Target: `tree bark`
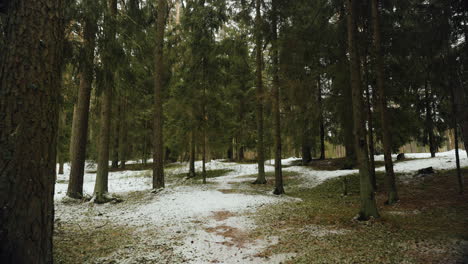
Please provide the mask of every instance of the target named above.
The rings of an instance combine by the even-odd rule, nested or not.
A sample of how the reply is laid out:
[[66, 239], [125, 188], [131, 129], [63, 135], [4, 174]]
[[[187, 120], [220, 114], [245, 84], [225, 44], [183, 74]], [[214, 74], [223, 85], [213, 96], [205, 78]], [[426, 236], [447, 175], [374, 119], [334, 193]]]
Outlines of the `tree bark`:
[[310, 162], [312, 161], [311, 149], [309, 135], [309, 121], [307, 117], [308, 112], [304, 109], [302, 112], [302, 128], [301, 143], [302, 161], [302, 165], [306, 165]]
[[427, 78], [425, 85], [425, 97], [426, 117], [426, 128], [428, 135], [429, 146], [431, 155], [431, 157], [435, 157], [436, 155], [436, 150], [434, 136], [434, 131], [433, 118], [431, 102], [430, 82]]
[[263, 100], [264, 94], [263, 90], [262, 69], [262, 47], [261, 24], [261, 17], [260, 8], [261, 2], [260, 0], [256, 0], [256, 16], [255, 20], [256, 58], [256, 95], [257, 103], [256, 108], [257, 130], [257, 150], [258, 172], [258, 176], [254, 183], [255, 184], [266, 184], [265, 170], [264, 165], [264, 135], [263, 127], [264, 129], [263, 118]]
[[460, 77], [460, 73], [458, 73], [458, 80], [457, 84], [452, 86], [452, 88], [455, 98], [455, 103], [458, 115], [459, 116], [458, 121], [462, 134], [462, 136], [467, 156], [468, 156], [468, 101], [466, 98], [466, 93], [465, 93], [462, 81]]
[[190, 155], [189, 166], [189, 170], [188, 177], [191, 178], [196, 176], [195, 167], [195, 132], [192, 130], [190, 133]]
[[77, 104], [75, 103], [73, 107], [72, 125], [71, 129], [69, 147], [69, 156], [70, 162], [71, 162], [73, 154], [73, 148], [74, 144], [73, 142], [74, 138], [76, 138], [75, 132], [76, 130], [76, 119], [78, 118], [74, 118], [77, 116]]
[[[116, 121], [113, 125], [113, 129], [114, 133], [112, 136], [113, 136], [112, 157], [112, 168], [117, 169], [119, 164], [119, 145], [120, 123], [117, 119]], [[119, 102], [116, 107], [115, 112], [116, 116], [120, 117], [122, 109], [121, 110], [121, 105]]]
[[120, 168], [125, 170], [126, 166], [128, 147], [128, 137], [127, 116], [127, 98], [124, 94], [123, 98], [121, 98], [120, 103], [121, 110], [120, 112], [119, 129], [120, 127], [119, 134], [119, 138], [118, 136], [119, 144], [118, 142], [119, 148], [119, 150]]
[[163, 85], [164, 63], [163, 61], [164, 57], [163, 51], [164, 45], [164, 37], [166, 21], [167, 4], [167, 0], [158, 0], [157, 11], [156, 39], [155, 58], [155, 86], [154, 91], [155, 95], [154, 100], [154, 135], [153, 140], [154, 144], [153, 161], [153, 189], [165, 188], [164, 171], [164, 152], [163, 129]]
[[281, 163], [282, 153], [281, 130], [280, 105], [280, 94], [279, 71], [279, 58], [278, 35], [277, 31], [278, 23], [277, 0], [273, 0], [272, 5], [273, 12], [272, 19], [273, 32], [272, 37], [272, 56], [273, 78], [273, 85], [272, 90], [273, 104], [274, 126], [275, 161], [275, 188], [273, 192], [275, 195], [279, 195], [285, 193], [283, 185], [282, 167]]
[[377, 78], [377, 94], [378, 105], [380, 112], [380, 117], [382, 128], [382, 134], [384, 153], [385, 166], [386, 170], [385, 181], [385, 185], [387, 190], [388, 198], [386, 203], [390, 205], [396, 203], [399, 199], [396, 185], [396, 181], [391, 153], [392, 155], [392, 141], [390, 131], [390, 126], [387, 111], [387, 106], [384, 82], [384, 65], [381, 44], [381, 34], [379, 18], [378, 0], [372, 0], [372, 16], [374, 36], [374, 45], [376, 62], [375, 62]]
[[[111, 121], [112, 99], [112, 94], [114, 87], [114, 75], [111, 64], [110, 54], [106, 54], [103, 59], [105, 69], [104, 70], [109, 72], [106, 75], [106, 79], [101, 96], [100, 130], [98, 154], [98, 159], [96, 179], [94, 193], [96, 203], [103, 203], [109, 201], [105, 196], [108, 191], [108, 182], [109, 160], [110, 139]], [[108, 32], [110, 39], [108, 45], [110, 50], [115, 40], [115, 26], [114, 21], [117, 14], [117, 0], [109, 0], [108, 5], [110, 12], [110, 20]]]
[[88, 134], [88, 127], [90, 98], [93, 78], [94, 56], [95, 42], [97, 27], [97, 22], [87, 17], [84, 22], [83, 37], [83, 42], [84, 56], [82, 62], [80, 76], [80, 82], [78, 95], [78, 99], [76, 107], [76, 112], [73, 117], [73, 125], [74, 123], [72, 134], [73, 137], [72, 142], [71, 165], [67, 196], [76, 199], [81, 199], [83, 195], [83, 181], [86, 156], [86, 149]]
[[347, 16], [348, 34], [348, 41], [350, 60], [350, 74], [352, 95], [353, 107], [353, 113], [355, 145], [355, 150], [357, 155], [360, 178], [360, 185], [361, 207], [359, 214], [359, 220], [367, 220], [371, 217], [379, 217], [376, 204], [374, 190], [373, 188], [369, 171], [369, 160], [366, 136], [364, 124], [363, 111], [364, 107], [362, 93], [362, 87], [360, 67], [359, 58], [355, 41], [357, 32], [355, 18], [355, 0], [347, 0], [347, 4], [348, 12]]
[[459, 151], [459, 141], [458, 126], [458, 122], [457, 118], [458, 114], [457, 108], [455, 102], [455, 97], [452, 89], [451, 97], [452, 101], [453, 125], [454, 133], [455, 156], [456, 160], [457, 177], [459, 186], [459, 193], [461, 196], [464, 192], [464, 178], [461, 172], [460, 160]]
[[320, 138], [320, 160], [324, 160], [326, 158], [325, 147], [325, 129], [323, 112], [322, 95], [322, 90], [320, 76], [319, 76], [317, 80], [317, 85], [318, 91], [317, 100], [319, 116], [319, 126], [320, 132], [319, 130]]
[[34, 1], [28, 0], [9, 1], [8, 9], [2, 23], [3, 44], [0, 48], [0, 219], [0, 263], [36, 263], [40, 264], [53, 263], [52, 244], [54, 209], [53, 197], [56, 168], [56, 148], [62, 65], [62, 54], [64, 38], [64, 25], [63, 2], [59, 0]]
[[66, 139], [64, 130], [66, 125], [66, 114], [61, 108], [59, 111], [58, 138], [57, 143], [57, 158], [59, 165], [59, 167], [58, 174], [64, 175], [64, 164], [66, 156], [65, 156], [66, 151], [65, 144]]
[[370, 163], [370, 167], [371, 181], [375, 191], [377, 187], [376, 179], [375, 164], [375, 158], [374, 133], [373, 116], [371, 99], [369, 83], [368, 76], [368, 70], [367, 57], [368, 56], [364, 57], [364, 64], [365, 70], [364, 68], [366, 78], [365, 83], [366, 88], [365, 89], [366, 96], [367, 102], [367, 108], [368, 130], [369, 152]]

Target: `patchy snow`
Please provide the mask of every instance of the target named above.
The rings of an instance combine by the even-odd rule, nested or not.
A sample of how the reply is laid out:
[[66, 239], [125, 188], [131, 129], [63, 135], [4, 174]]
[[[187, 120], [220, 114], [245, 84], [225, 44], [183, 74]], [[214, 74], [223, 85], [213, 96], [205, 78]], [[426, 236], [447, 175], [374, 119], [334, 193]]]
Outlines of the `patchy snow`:
[[[291, 158], [283, 159], [281, 160], [281, 164], [285, 166], [289, 166], [293, 165], [294, 162], [302, 160], [302, 158], [294, 157], [289, 157]], [[266, 161], [266, 164], [270, 165], [274, 165], [275, 164], [275, 160], [273, 159]]]
[[[438, 153], [435, 158], [431, 158], [429, 153], [405, 153], [406, 158], [410, 158], [410, 160], [399, 162], [394, 164], [394, 169], [395, 173], [412, 174], [423, 168], [432, 167], [436, 170], [445, 170], [456, 169], [455, 154], [455, 150]], [[316, 186], [327, 179], [355, 174], [359, 172], [357, 169], [349, 170], [323, 171], [319, 170], [315, 170], [309, 167], [296, 166], [284, 168], [284, 171], [291, 171], [300, 173], [305, 180], [301, 187], [311, 188]], [[460, 150], [460, 161], [461, 167], [468, 167], [468, 159], [464, 150]], [[376, 168], [376, 171], [384, 172], [386, 167], [383, 166]], [[383, 155], [376, 156], [376, 160], [383, 160]], [[396, 155], [394, 155], [394, 159], [396, 159]]]
[[[432, 167], [436, 170], [443, 170], [456, 169], [455, 154], [455, 150], [445, 152], [437, 153], [435, 158], [431, 158], [429, 153], [411, 153], [405, 154], [406, 158], [415, 159], [401, 162], [394, 164], [394, 171], [397, 173], [403, 173], [408, 174], [413, 173], [423, 168]], [[468, 159], [465, 150], [460, 151], [460, 162], [462, 168], [468, 166]], [[378, 171], [385, 171], [385, 167], [381, 167], [376, 169]]]
[[[429, 153], [404, 153], [406, 159], [416, 159], [431, 158], [431, 154]], [[446, 157], [453, 158], [454, 160], [455, 154], [455, 150], [451, 150], [449, 151], [436, 153], [436, 157]], [[384, 161], [384, 155], [376, 155], [375, 157], [375, 161]], [[459, 153], [461, 158], [465, 157], [466, 159], [466, 155], [467, 155], [465, 150], [460, 149]], [[398, 154], [392, 154], [393, 161], [394, 160], [396, 160]]]
[[[109, 172], [109, 180], [108, 187], [110, 193], [122, 193], [145, 190], [150, 190], [152, 185], [152, 180], [144, 175], [151, 175], [149, 171], [118, 171], [118, 172]], [[55, 186], [55, 200], [61, 200], [66, 194], [70, 170], [70, 164], [67, 162], [64, 166], [64, 175], [57, 174], [57, 182]], [[96, 174], [91, 172], [96, 170], [96, 166], [94, 164], [86, 163], [83, 188], [83, 194], [91, 196], [93, 194], [95, 182]]]
[[[223, 176], [208, 179], [208, 185], [194, 184], [186, 184], [179, 178], [173, 180], [175, 175], [187, 172], [187, 166], [177, 166], [167, 171], [168, 186], [156, 194], [151, 193], [151, 171], [122, 171], [109, 173], [109, 192], [123, 196], [125, 201], [117, 204], [96, 205], [92, 203], [69, 203], [64, 197], [66, 193], [70, 168], [65, 164], [65, 174], [57, 176], [56, 192], [55, 196], [57, 221], [72, 223], [90, 222], [100, 225], [110, 222], [123, 226], [130, 226], [135, 229], [134, 236], [139, 242], [125, 247], [102, 259], [100, 263], [107, 263], [111, 260], [121, 263], [248, 263], [281, 263], [295, 254], [283, 254], [265, 258], [257, 254], [278, 242], [277, 238], [253, 239], [247, 234], [257, 226], [250, 216], [260, 207], [271, 204], [299, 200], [286, 195], [276, 196], [269, 193], [253, 193], [238, 191], [238, 188], [249, 190], [250, 184], [238, 185], [243, 182], [252, 182], [256, 178], [257, 164], [241, 164], [219, 160], [214, 160], [206, 164], [207, 170], [227, 170]], [[413, 159], [395, 164], [395, 172], [410, 174], [420, 169], [432, 166], [436, 170], [455, 169], [454, 151], [439, 153], [436, 158], [428, 158], [428, 154], [404, 154]], [[291, 166], [299, 158], [290, 158], [282, 161], [285, 171], [297, 172], [303, 180], [303, 187], [313, 187], [330, 178], [357, 173], [357, 170], [320, 171], [301, 166]], [[95, 164], [87, 163], [84, 179], [84, 192], [89, 195], [93, 193], [95, 178]], [[304, 227], [304, 231], [316, 236], [340, 234], [345, 230], [325, 230], [315, 226]], [[461, 154], [461, 166], [468, 166], [468, 159], [464, 150]], [[274, 166], [265, 165], [266, 172], [274, 172]], [[201, 171], [202, 162], [196, 162], [196, 170]], [[381, 166], [378, 171], [385, 170]]]

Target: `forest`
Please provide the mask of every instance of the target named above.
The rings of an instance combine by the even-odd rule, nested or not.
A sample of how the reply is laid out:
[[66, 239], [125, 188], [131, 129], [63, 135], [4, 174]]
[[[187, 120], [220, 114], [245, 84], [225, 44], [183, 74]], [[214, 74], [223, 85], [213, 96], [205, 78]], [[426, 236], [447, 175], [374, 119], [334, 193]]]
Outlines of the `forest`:
[[67, 263], [468, 263], [468, 136], [468, 0], [457, 0], [129, 0], [0, 0], [0, 263]]

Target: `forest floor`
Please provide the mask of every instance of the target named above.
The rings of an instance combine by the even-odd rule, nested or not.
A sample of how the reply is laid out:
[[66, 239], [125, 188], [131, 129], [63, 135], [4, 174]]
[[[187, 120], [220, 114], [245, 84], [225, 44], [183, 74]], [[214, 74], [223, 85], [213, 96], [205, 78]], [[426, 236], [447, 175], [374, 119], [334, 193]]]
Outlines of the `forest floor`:
[[[109, 176], [109, 192], [121, 198], [122, 202], [99, 205], [86, 201], [76, 201], [65, 198], [69, 169], [66, 165], [65, 175], [57, 175], [55, 202], [55, 224], [54, 245], [55, 263], [468, 263], [468, 188], [463, 196], [458, 194], [453, 151], [439, 154], [436, 158], [429, 158], [427, 154], [407, 154], [408, 161], [395, 163], [401, 201], [393, 206], [384, 206], [385, 196], [379, 189], [377, 200], [381, 218], [365, 222], [354, 221], [359, 208], [359, 182], [356, 170], [333, 170], [333, 159], [314, 166], [314, 161], [308, 166], [296, 166], [298, 159], [283, 159], [286, 195], [276, 196], [271, 193], [274, 183], [272, 161], [266, 163], [268, 185], [252, 185], [257, 169], [256, 164], [242, 164], [215, 160], [207, 163], [208, 183], [203, 185], [200, 177], [186, 179], [187, 165], [178, 163], [166, 167], [166, 189], [151, 193], [151, 170], [136, 164], [130, 164], [127, 170], [112, 171]], [[89, 195], [94, 188], [95, 167], [89, 164], [85, 176], [84, 192]], [[437, 171], [434, 175], [418, 175], [417, 170], [431, 166]], [[348, 178], [348, 196], [342, 196], [342, 177]], [[378, 167], [378, 188], [383, 189], [383, 168]], [[462, 167], [468, 167], [468, 159], [463, 151]], [[464, 169], [465, 182], [468, 182], [468, 169]], [[196, 162], [199, 171], [202, 163]]]

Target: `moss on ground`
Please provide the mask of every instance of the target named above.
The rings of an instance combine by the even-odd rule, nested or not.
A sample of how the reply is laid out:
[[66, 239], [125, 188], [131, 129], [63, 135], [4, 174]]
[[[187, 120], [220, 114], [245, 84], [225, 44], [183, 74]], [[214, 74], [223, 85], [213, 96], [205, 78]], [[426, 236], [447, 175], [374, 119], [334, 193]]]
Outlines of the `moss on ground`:
[[100, 225], [95, 225], [92, 223], [69, 224], [63, 223], [57, 223], [54, 232], [54, 262], [70, 264], [89, 263], [97, 259], [106, 257], [117, 250], [135, 242], [132, 237], [133, 229], [127, 226], [119, 226], [107, 222]]
[[[257, 237], [280, 236], [279, 243], [265, 250], [261, 255], [268, 256], [281, 253], [294, 253], [298, 254], [288, 263], [455, 263], [463, 259], [466, 252], [468, 236], [468, 195], [460, 196], [457, 191], [456, 175], [454, 171], [443, 171], [411, 182], [407, 185], [399, 185], [401, 202], [394, 206], [384, 206], [385, 194], [380, 191], [377, 196], [378, 206], [381, 214], [381, 218], [366, 222], [360, 222], [353, 220], [359, 209], [359, 175], [348, 176], [349, 188], [349, 195], [342, 198], [342, 178], [332, 179], [312, 189], [305, 189], [293, 184], [287, 190], [288, 195], [301, 198], [303, 202], [282, 203], [260, 208], [255, 217], [260, 226], [253, 235]], [[328, 230], [346, 230], [347, 232], [332, 232], [328, 235], [320, 236], [306, 230], [310, 226], [324, 228]], [[383, 173], [377, 174], [379, 187], [383, 188]], [[468, 170], [464, 169], [464, 175], [468, 175]]]

